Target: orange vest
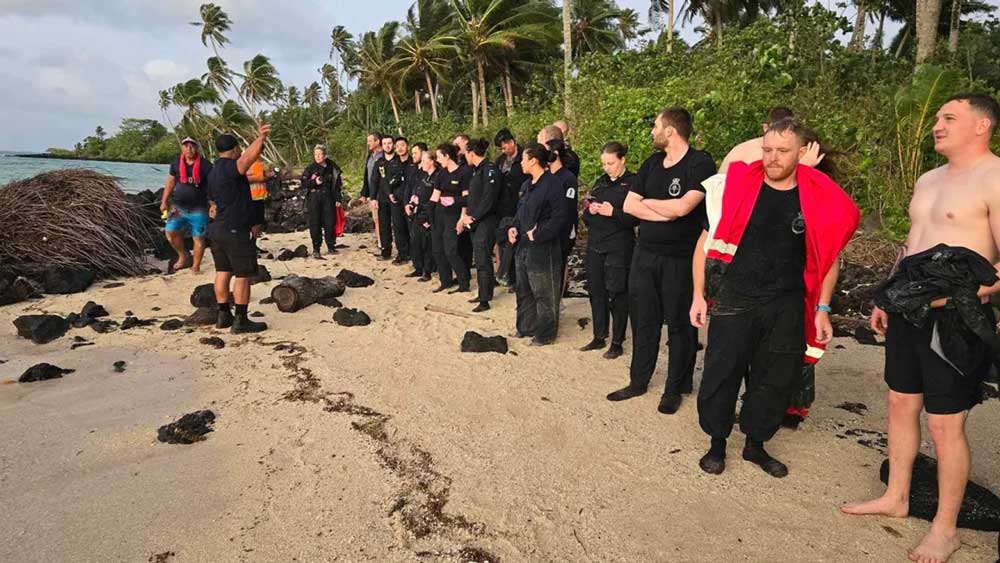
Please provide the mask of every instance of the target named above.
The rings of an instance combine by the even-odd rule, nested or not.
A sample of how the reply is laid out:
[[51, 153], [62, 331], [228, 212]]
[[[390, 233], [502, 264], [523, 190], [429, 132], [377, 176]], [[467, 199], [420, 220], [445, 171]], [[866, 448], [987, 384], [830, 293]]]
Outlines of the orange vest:
[[[265, 201], [268, 197], [267, 182], [250, 182], [251, 194], [252, 201]], [[259, 159], [251, 165], [248, 176], [263, 177], [264, 175], [264, 166], [262, 161]]]

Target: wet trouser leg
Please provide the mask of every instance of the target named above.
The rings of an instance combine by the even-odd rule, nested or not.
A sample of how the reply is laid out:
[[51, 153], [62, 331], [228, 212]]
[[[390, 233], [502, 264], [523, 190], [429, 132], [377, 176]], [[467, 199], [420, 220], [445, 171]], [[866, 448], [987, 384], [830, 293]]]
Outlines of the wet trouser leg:
[[415, 270], [428, 275], [433, 269], [432, 265], [431, 232], [429, 229], [424, 228], [421, 221], [416, 219], [412, 221], [410, 243], [411, 248], [412, 262]]
[[657, 362], [662, 326], [665, 320], [668, 327], [668, 363], [665, 390], [666, 395], [691, 392], [697, 342], [697, 330], [690, 324], [689, 313], [693, 291], [693, 284], [690, 258], [662, 256], [640, 247], [635, 250], [628, 279], [629, 295], [629, 307], [633, 330], [633, 355], [630, 373], [630, 386], [639, 389], [647, 388]]
[[587, 249], [585, 268], [587, 277], [587, 284], [591, 307], [593, 324], [593, 335], [595, 339], [607, 339], [609, 332], [609, 320], [610, 314], [605, 277], [605, 260], [607, 255], [598, 252], [591, 248]]
[[409, 224], [405, 211], [403, 202], [392, 204], [391, 210], [393, 234], [395, 240], [397, 252], [400, 259], [405, 260], [409, 260], [410, 254], [410, 247]]
[[[445, 256], [445, 232], [448, 228], [448, 221], [445, 208], [439, 206], [435, 208], [435, 219], [433, 223], [432, 238], [432, 244], [434, 260], [438, 270], [439, 276], [439, 280], [442, 286], [451, 286], [454, 282], [453, 274], [450, 263]], [[452, 224], [452, 233], [454, 228], [454, 224]]]
[[493, 255], [493, 251], [495, 244], [495, 233], [498, 221], [495, 216], [487, 216], [477, 223], [472, 233], [472, 240], [476, 267], [479, 303], [487, 303], [493, 299], [495, 279]]
[[387, 256], [391, 255], [393, 239], [393, 205], [387, 197], [384, 198], [380, 196], [378, 200], [378, 217], [379, 239], [381, 244], [380, 249], [383, 256]]
[[528, 284], [536, 306], [537, 321], [535, 331], [535, 338], [540, 341], [552, 341], [557, 337], [559, 320], [559, 307], [562, 289], [562, 262], [560, 242], [556, 240], [548, 242], [534, 243], [528, 242], [526, 270], [522, 270], [522, 275], [526, 275]]
[[336, 215], [336, 203], [330, 196], [323, 196], [323, 201], [322, 222], [325, 242], [329, 251], [333, 251], [336, 245], [336, 233], [335, 229]]
[[[524, 336], [534, 336], [537, 323], [537, 308], [534, 296], [529, 285], [527, 276], [521, 276], [517, 281], [515, 286], [516, 294], [516, 326], [517, 332]], [[521, 271], [525, 271], [527, 267], [528, 253], [527, 242], [520, 242], [514, 248], [515, 255], [514, 262], [520, 266]]]
[[[473, 261], [473, 256], [474, 252], [472, 238], [468, 231], [463, 231], [463, 233], [457, 236], [458, 242], [457, 240], [458, 255], [465, 266], [465, 269], [471, 272], [471, 268]], [[455, 222], [457, 222], [460, 214], [455, 216]]]
[[456, 232], [455, 227], [461, 215], [461, 209], [457, 205], [449, 208], [442, 208], [442, 237], [444, 257], [455, 274], [459, 287], [468, 288], [470, 284], [470, 271], [460, 254], [460, 236]]
[[804, 300], [800, 294], [777, 299], [768, 304], [737, 315], [714, 315], [710, 320], [704, 370], [698, 396], [699, 421], [703, 430], [713, 438], [728, 438], [736, 418], [735, 410], [741, 384], [746, 376], [747, 388], [740, 413], [740, 428], [749, 439], [764, 442], [773, 437], [781, 423], [794, 380], [801, 372], [805, 344], [804, 335]]
[[319, 251], [323, 241], [323, 197], [317, 192], [311, 192], [306, 195], [306, 205], [307, 217], [312, 245], [313, 251]]

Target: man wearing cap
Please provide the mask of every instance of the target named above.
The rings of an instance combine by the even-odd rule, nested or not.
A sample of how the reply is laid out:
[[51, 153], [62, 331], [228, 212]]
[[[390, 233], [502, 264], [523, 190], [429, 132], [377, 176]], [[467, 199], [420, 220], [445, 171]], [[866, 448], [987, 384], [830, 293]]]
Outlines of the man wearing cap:
[[[205, 180], [212, 169], [212, 164], [200, 155], [199, 143], [188, 136], [182, 142], [181, 154], [172, 161], [161, 202], [161, 211], [166, 217], [165, 233], [168, 241], [179, 257], [173, 265], [174, 271], [190, 267], [193, 273], [199, 273], [205, 250], [205, 238], [208, 225], [208, 199], [205, 187]], [[189, 255], [185, 246], [185, 233], [189, 233], [194, 241], [194, 256]]]
[[[252, 164], [259, 158], [266, 139], [271, 129], [270, 125], [260, 124], [257, 137], [246, 150], [242, 151], [236, 138], [229, 134], [220, 135], [215, 142], [219, 157], [207, 179], [209, 198], [215, 206], [215, 216], [209, 230], [212, 243], [211, 248], [216, 270], [214, 287], [218, 308], [217, 328], [230, 328], [234, 334], [260, 332], [267, 329], [266, 323], [256, 322], [249, 319], [247, 310], [251, 291], [250, 277], [257, 273], [257, 255], [251, 232], [256, 220], [248, 175]], [[230, 309], [228, 301], [231, 281], [236, 315]]]

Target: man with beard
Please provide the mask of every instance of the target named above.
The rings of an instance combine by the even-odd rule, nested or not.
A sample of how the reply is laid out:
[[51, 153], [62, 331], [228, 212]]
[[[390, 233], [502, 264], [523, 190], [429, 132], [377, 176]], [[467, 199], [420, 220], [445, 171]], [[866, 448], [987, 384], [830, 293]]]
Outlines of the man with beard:
[[668, 327], [668, 370], [665, 388], [657, 410], [664, 414], [674, 414], [682, 403], [681, 395], [692, 392], [698, 332], [690, 323], [689, 313], [692, 296], [692, 275], [691, 260], [696, 242], [702, 231], [705, 218], [703, 182], [717, 171], [709, 153], [692, 148], [688, 143], [693, 127], [691, 114], [682, 107], [668, 107], [660, 113], [651, 132], [656, 151], [640, 167], [637, 180], [625, 199], [624, 212], [640, 220], [638, 243], [633, 255], [629, 276], [629, 308], [631, 316], [633, 347], [629, 385], [608, 395], [609, 401], [621, 401], [645, 394], [656, 365], [664, 320]]
[[[404, 165], [396, 154], [395, 140], [392, 136], [384, 135], [381, 141], [383, 155], [375, 167], [375, 177], [377, 181], [378, 224], [380, 247], [380, 260], [390, 260], [392, 256], [393, 234], [399, 228], [393, 224], [396, 217], [395, 206], [395, 193], [404, 184]], [[396, 239], [397, 259], [408, 254], [407, 241]]]
[[381, 141], [383, 136], [378, 132], [371, 132], [367, 137], [367, 151], [366, 164], [363, 170], [363, 183], [360, 193], [361, 202], [369, 204], [371, 211], [379, 250], [375, 252], [376, 256], [381, 253], [381, 245], [378, 209], [378, 179], [375, 175], [377, 162], [382, 158], [383, 154]]
[[792, 389], [805, 361], [817, 362], [833, 335], [829, 316], [831, 299], [839, 273], [838, 255], [853, 235], [861, 214], [851, 199], [828, 176], [799, 162], [807, 154], [810, 132], [792, 118], [773, 123], [763, 140], [763, 160], [749, 165], [738, 161], [729, 165], [719, 220], [703, 232], [694, 256], [694, 293], [689, 320], [697, 329], [706, 326], [709, 300], [712, 305], [704, 370], [697, 400], [700, 426], [711, 438], [711, 447], [699, 463], [704, 472], [718, 474], [725, 470], [726, 441], [732, 431], [740, 388], [745, 377], [748, 383], [739, 417], [740, 429], [747, 437], [742, 457], [775, 478], [787, 476], [787, 467], [764, 451], [764, 443], [772, 438], [780, 426]]

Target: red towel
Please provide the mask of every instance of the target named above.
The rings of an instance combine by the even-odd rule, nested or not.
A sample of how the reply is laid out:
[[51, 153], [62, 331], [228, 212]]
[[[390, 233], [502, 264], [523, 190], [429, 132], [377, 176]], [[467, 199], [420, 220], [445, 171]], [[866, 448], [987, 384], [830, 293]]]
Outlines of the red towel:
[[343, 206], [336, 207], [335, 230], [335, 236], [338, 237], [342, 236], [345, 230], [346, 226], [346, 213]]
[[[828, 176], [812, 168], [800, 165], [797, 169], [800, 203], [806, 224], [805, 309], [805, 332], [807, 347], [804, 361], [815, 364], [822, 357], [825, 347], [816, 342], [816, 333], [814, 320], [815, 308], [819, 301], [823, 280], [841, 251], [852, 237], [860, 222], [860, 211], [849, 196]], [[732, 261], [748, 223], [764, 180], [764, 169], [761, 160], [749, 165], [741, 162], [732, 163], [728, 169], [720, 219], [708, 247], [707, 260], [716, 262], [708, 269], [724, 276], [726, 266]]]
[[199, 186], [201, 181], [200, 172], [201, 156], [197, 155], [193, 164], [192, 173], [192, 182], [188, 181], [187, 169], [185, 165], [185, 159], [182, 154], [179, 158], [179, 164], [178, 166], [180, 174], [180, 183], [187, 184], [189, 183], [196, 186]]

